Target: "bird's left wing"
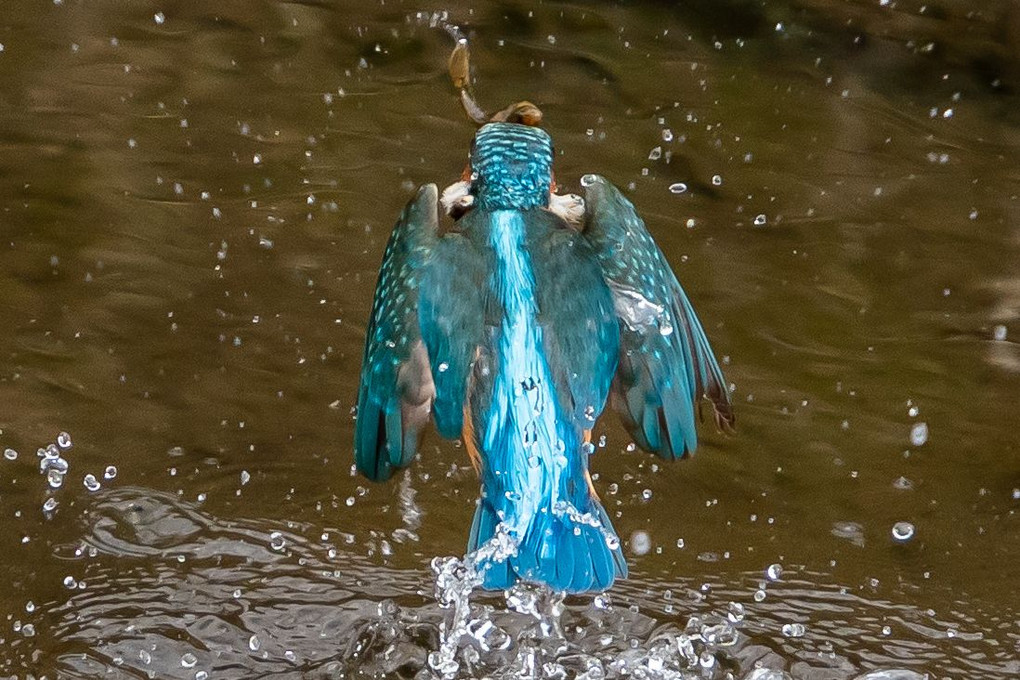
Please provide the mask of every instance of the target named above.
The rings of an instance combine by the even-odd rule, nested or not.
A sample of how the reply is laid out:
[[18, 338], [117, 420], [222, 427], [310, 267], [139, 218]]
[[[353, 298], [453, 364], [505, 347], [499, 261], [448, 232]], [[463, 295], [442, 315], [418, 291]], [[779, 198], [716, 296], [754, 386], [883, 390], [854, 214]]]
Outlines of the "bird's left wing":
[[459, 234], [440, 235], [438, 225], [438, 191], [432, 183], [421, 188], [402, 213], [387, 244], [376, 288], [362, 367], [354, 446], [356, 467], [371, 480], [386, 480], [396, 468], [408, 465], [416, 453], [420, 436], [433, 408], [440, 433], [447, 437], [459, 436], [466, 383], [481, 328], [479, 285], [467, 282], [479, 275], [477, 258], [470, 257], [471, 245]]
[[630, 202], [611, 184], [602, 177], [588, 175], [581, 182], [586, 185], [584, 235], [595, 249], [606, 282], [612, 291], [620, 328], [620, 357], [613, 385], [614, 406], [640, 446], [667, 459], [678, 458], [694, 451], [696, 446], [695, 413], [703, 396], [712, 402], [717, 424], [724, 429], [733, 424], [733, 414], [728, 390], [703, 329], [687, 297], [665, 259]]

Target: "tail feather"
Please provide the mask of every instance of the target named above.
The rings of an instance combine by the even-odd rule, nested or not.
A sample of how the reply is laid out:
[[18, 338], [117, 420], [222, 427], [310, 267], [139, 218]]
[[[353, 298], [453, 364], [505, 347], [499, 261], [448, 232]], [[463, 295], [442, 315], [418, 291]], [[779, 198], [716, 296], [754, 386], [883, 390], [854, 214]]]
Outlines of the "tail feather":
[[[469, 554], [476, 552], [495, 535], [496, 529], [499, 522], [495, 513], [484, 497], [478, 504], [474, 517], [469, 538], [468, 550]], [[511, 587], [517, 580], [508, 561], [487, 560], [479, 565], [483, 572], [483, 588], [490, 590], [502, 590]]]
[[[620, 550], [618, 540], [606, 513], [596, 500], [590, 499], [587, 511], [598, 523], [588, 523], [576, 520], [566, 513], [555, 513], [550, 510], [538, 513], [519, 538], [516, 554], [502, 561], [486, 560], [480, 565], [483, 570], [483, 587], [496, 590], [509, 588], [518, 581], [541, 582], [558, 591], [577, 593], [608, 589], [617, 577], [624, 578], [627, 573], [626, 563]], [[495, 510], [487, 500], [483, 500], [477, 507], [469, 542], [469, 551], [474, 551], [483, 546], [495, 533], [499, 522]]]
[[571, 586], [576, 590], [589, 590], [591, 581], [589, 561], [584, 559], [583, 556], [575, 555], [572, 532], [561, 532], [558, 538], [555, 553], [558, 558], [555, 565], [556, 569], [556, 582], [560, 590]]
[[626, 578], [628, 574], [628, 569], [627, 564], [622, 552], [619, 539], [612, 527], [611, 522], [605, 509], [599, 502], [593, 502], [593, 509], [601, 525], [609, 529], [615, 542], [615, 546], [610, 546], [608, 540], [603, 540], [602, 546], [610, 555], [615, 568], [616, 575], [621, 578]]

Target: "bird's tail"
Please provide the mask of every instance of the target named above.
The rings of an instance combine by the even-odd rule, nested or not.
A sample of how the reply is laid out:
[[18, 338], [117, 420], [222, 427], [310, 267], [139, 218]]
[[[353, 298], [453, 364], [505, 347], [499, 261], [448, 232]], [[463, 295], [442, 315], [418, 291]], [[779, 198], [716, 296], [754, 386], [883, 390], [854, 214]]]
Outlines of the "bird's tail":
[[[490, 499], [483, 497], [476, 510], [469, 541], [469, 551], [479, 556], [478, 565], [482, 570], [483, 588], [495, 590], [505, 589], [520, 581], [545, 583], [556, 591], [575, 593], [608, 589], [617, 577], [626, 578], [627, 567], [620, 548], [620, 542], [603, 507], [593, 495], [588, 495], [585, 508], [577, 508], [563, 501], [554, 502], [534, 513], [530, 522], [522, 527], [509, 526], [500, 522], [498, 510]], [[509, 534], [517, 550], [494, 549], [492, 543]]]

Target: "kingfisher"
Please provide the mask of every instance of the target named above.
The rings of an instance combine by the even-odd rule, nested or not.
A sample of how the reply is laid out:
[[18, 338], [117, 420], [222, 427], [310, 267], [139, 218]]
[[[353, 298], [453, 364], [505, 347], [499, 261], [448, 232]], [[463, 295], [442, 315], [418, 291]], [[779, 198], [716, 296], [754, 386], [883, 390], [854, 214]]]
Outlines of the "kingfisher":
[[463, 178], [441, 194], [434, 183], [422, 186], [400, 215], [384, 252], [367, 334], [358, 399], [354, 452], [358, 470], [371, 480], [383, 481], [415, 458], [423, 429], [431, 419], [442, 438], [461, 439], [480, 478], [480, 494], [468, 542], [469, 555], [497, 538], [511, 542], [513, 550], [481, 563], [483, 588], [499, 591], [520, 581], [545, 584], [557, 591], [576, 593], [603, 591], [628, 573], [620, 541], [595, 490], [589, 470], [592, 430], [608, 401], [640, 448], [668, 460], [692, 455], [697, 443], [695, 423], [705, 399], [711, 403], [717, 425], [724, 430], [734, 423], [729, 391], [703, 328], [671, 268], [630, 201], [604, 177], [588, 174], [581, 179], [584, 196], [558, 194], [553, 172], [553, 145], [549, 134], [535, 124], [507, 119], [486, 123], [476, 131]]

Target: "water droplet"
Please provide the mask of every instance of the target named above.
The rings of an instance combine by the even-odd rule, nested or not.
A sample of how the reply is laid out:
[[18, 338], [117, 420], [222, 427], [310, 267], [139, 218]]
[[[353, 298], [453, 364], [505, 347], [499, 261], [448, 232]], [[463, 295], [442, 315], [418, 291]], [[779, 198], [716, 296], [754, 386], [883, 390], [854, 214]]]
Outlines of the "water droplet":
[[927, 442], [929, 433], [927, 424], [924, 422], [920, 422], [913, 425], [910, 432], [910, 439], [912, 446], [919, 447], [923, 445]]
[[581, 452], [587, 455], [591, 455], [595, 453], [595, 445], [590, 442], [584, 442], [581, 446]]
[[646, 501], [650, 500], [652, 498], [653, 492], [649, 489], [644, 489], [641, 494], [643, 500]]
[[662, 155], [662, 148], [658, 146], [653, 148], [649, 154], [648, 159], [651, 160], [656, 160], [660, 159]]
[[764, 226], [767, 222], [767, 217], [763, 214], [758, 214], [753, 221], [754, 226]]
[[83, 480], [83, 484], [88, 491], [94, 492], [100, 489], [101, 485], [97, 479], [91, 472], [85, 475]]
[[739, 623], [744, 619], [745, 613], [744, 607], [741, 603], [731, 602], [728, 607], [727, 617], [730, 622], [735, 623]]
[[901, 490], [912, 490], [914, 486], [913, 482], [909, 479], [903, 476], [899, 476], [893, 483], [894, 488]]
[[671, 142], [674, 137], [672, 130], [667, 128], [662, 130], [662, 137], [663, 141], [667, 142]]
[[194, 667], [197, 663], [197, 659], [195, 655], [187, 651], [181, 658], [180, 662], [183, 668], [190, 668]]
[[671, 193], [676, 194], [682, 194], [686, 192], [688, 188], [686, 184], [681, 182], [679, 182], [670, 185], [668, 189]]
[[247, 470], [242, 470], [240, 474], [240, 482], [242, 486], [247, 484], [250, 480], [250, 474]]
[[599, 176], [592, 174], [587, 174], [581, 177], [580, 182], [583, 187], [588, 187], [594, 184], [599, 181]]
[[912, 523], [905, 521], [899, 521], [894, 524], [891, 531], [893, 539], [899, 542], [906, 542], [913, 538], [916, 529]]
[[77, 588], [77, 583], [76, 579], [72, 576], [66, 576], [63, 580], [63, 585], [67, 588], [72, 590]]
[[449, 368], [449, 363], [445, 362], [440, 362], [437, 368], [440, 373], [445, 373]]
[[158, 12], [153, 16], [154, 20], [157, 25], [163, 25], [165, 22], [165, 16], [163, 12]]
[[700, 628], [702, 637], [707, 644], [717, 647], [732, 646], [737, 640], [736, 630], [727, 622], [723, 622], [712, 625], [704, 625]]
[[60, 432], [57, 437], [56, 442], [59, 448], [65, 450], [72, 448], [72, 441], [70, 435], [66, 432]]
[[252, 160], [253, 164], [257, 165], [261, 164], [262, 160], [261, 154], [256, 153], [255, 155], [254, 153]]
[[4, 458], [8, 460], [16, 460], [19, 455], [17, 451], [11, 448], [6, 448], [4, 452]]
[[261, 642], [256, 634], [252, 634], [249, 638], [248, 642], [248, 646], [250, 650], [254, 652], [259, 650], [261, 646]]
[[777, 563], [773, 563], [767, 568], [766, 573], [767, 578], [771, 581], [777, 581], [782, 577], [783, 569], [781, 565]]
[[455, 677], [460, 667], [459, 663], [455, 659], [448, 658], [442, 653], [438, 651], [429, 652], [428, 659], [428, 664], [440, 677], [445, 678]]
[[286, 542], [281, 532], [275, 531], [270, 533], [270, 546], [274, 551], [281, 552], [285, 549]]
[[104, 477], [106, 480], [110, 480], [114, 479], [117, 475], [118, 471], [116, 466], [110, 465], [106, 467], [104, 473]]
[[711, 181], [714, 186], [721, 186], [723, 182], [721, 176], [717, 174], [712, 177]]
[[[51, 458], [47, 451], [46, 457], [40, 460], [40, 472], [55, 472], [57, 476], [61, 477], [66, 474], [69, 468], [68, 462], [58, 455]], [[43, 452], [40, 448], [39, 454]]]
[[47, 481], [49, 486], [54, 489], [62, 486], [64, 475], [64, 473], [56, 469], [49, 469], [47, 472]]
[[1006, 340], [1007, 336], [1007, 327], [1004, 325], [996, 325], [993, 330], [993, 336], [994, 340], [1001, 342]]
[[789, 623], [783, 625], [781, 631], [783, 636], [792, 638], [801, 637], [805, 634], [806, 630], [803, 624], [797, 623]]
[[638, 530], [633, 532], [630, 538], [630, 547], [632, 553], [639, 556], [646, 555], [651, 549], [651, 540], [649, 535], [646, 531]]
[[766, 598], [766, 593], [764, 590], [760, 589], [754, 593], [753, 598], [756, 602], [763, 602]]
[[194, 680], [207, 680], [209, 676], [208, 671], [200, 670], [195, 673]]
[[58, 505], [58, 501], [54, 498], [50, 496], [44, 503], [42, 507], [44, 512], [48, 513], [54, 511]]

